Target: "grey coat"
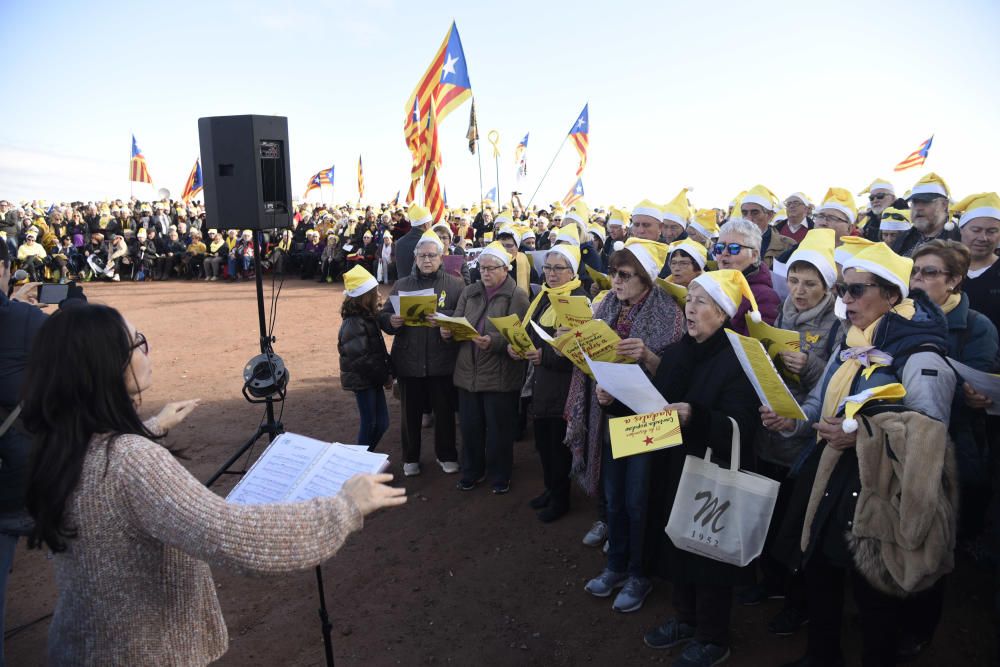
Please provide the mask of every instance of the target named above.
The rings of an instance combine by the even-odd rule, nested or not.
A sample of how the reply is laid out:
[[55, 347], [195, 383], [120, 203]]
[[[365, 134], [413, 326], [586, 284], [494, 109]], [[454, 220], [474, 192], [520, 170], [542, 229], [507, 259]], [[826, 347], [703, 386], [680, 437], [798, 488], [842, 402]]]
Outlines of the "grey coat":
[[475, 327], [493, 339], [488, 350], [479, 350], [472, 340], [456, 344], [459, 348], [454, 374], [454, 386], [473, 392], [517, 392], [522, 388], [527, 362], [512, 360], [507, 352], [507, 342], [487, 317], [497, 317], [514, 314], [523, 319], [529, 305], [528, 294], [517, 287], [513, 278], [508, 276], [490, 302], [486, 302], [486, 288], [480, 280], [465, 288], [460, 297], [454, 315], [463, 316]]

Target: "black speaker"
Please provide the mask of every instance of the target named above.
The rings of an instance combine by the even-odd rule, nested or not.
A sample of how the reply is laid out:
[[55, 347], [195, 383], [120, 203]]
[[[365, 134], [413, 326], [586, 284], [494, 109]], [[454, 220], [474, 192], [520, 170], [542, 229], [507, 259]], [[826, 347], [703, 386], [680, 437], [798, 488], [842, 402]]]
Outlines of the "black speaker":
[[221, 229], [271, 229], [291, 227], [292, 210], [287, 117], [244, 115], [199, 118], [198, 123], [203, 174], [206, 222], [209, 227]]

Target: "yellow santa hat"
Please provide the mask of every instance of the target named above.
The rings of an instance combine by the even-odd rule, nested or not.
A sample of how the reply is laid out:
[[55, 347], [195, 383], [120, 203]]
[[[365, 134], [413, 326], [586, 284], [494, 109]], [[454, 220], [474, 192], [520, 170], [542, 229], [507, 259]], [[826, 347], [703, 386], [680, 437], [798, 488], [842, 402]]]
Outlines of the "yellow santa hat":
[[616, 207], [612, 207], [607, 221], [607, 227], [616, 226], [624, 227], [628, 225], [630, 216], [628, 212]]
[[571, 244], [560, 244], [552, 247], [546, 254], [553, 253], [561, 254], [569, 263], [575, 275], [578, 270], [581, 258], [581, 253], [579, 247]]
[[888, 245], [880, 242], [872, 245], [862, 250], [842, 265], [845, 273], [848, 268], [871, 273], [884, 279], [899, 287], [904, 298], [908, 296], [909, 290], [909, 283], [913, 263], [912, 259], [898, 255], [892, 251]]
[[670, 221], [680, 225], [686, 229], [692, 213], [688, 200], [689, 188], [683, 188], [673, 199], [661, 208], [661, 221], [664, 222]]
[[708, 239], [717, 238], [719, 233], [719, 226], [717, 220], [717, 212], [713, 209], [697, 209], [689, 226]]
[[880, 217], [879, 229], [882, 231], [908, 231], [912, 226], [910, 215], [910, 211], [906, 209], [899, 209], [892, 207], [886, 207], [883, 211]]
[[704, 270], [708, 259], [706, 247], [698, 243], [691, 239], [687, 239], [677, 240], [668, 245], [668, 260], [676, 251], [682, 251], [693, 259], [697, 263], [701, 270]]
[[437, 246], [439, 253], [444, 253], [444, 245], [438, 235], [434, 232], [433, 228], [425, 231], [419, 238], [414, 247], [414, 250], [422, 244], [427, 243], [432, 243]]
[[950, 192], [948, 187], [944, 180], [934, 172], [930, 172], [921, 178], [912, 188], [907, 196], [908, 201], [909, 200], [919, 197], [923, 199], [938, 197], [950, 198]]
[[514, 224], [512, 212], [509, 207], [505, 207], [496, 217], [493, 224], [497, 227]]
[[414, 202], [412, 203], [407, 211], [407, 217], [412, 225], [422, 225], [432, 221], [433, 217], [428, 209]]
[[346, 295], [355, 298], [359, 297], [371, 290], [377, 287], [378, 283], [374, 276], [361, 265], [359, 264], [343, 274], [343, 277]]
[[581, 225], [585, 225], [588, 224], [591, 212], [586, 203], [582, 200], [578, 200], [564, 213], [564, 222], [571, 220]]
[[658, 221], [662, 221], [663, 217], [663, 211], [661, 207], [648, 199], [644, 199], [633, 208], [631, 215], [633, 218], [637, 216], [645, 216], [654, 218]]
[[749, 189], [736, 204], [742, 205], [743, 203], [760, 205], [764, 209], [775, 212], [779, 209], [779, 199], [773, 192], [763, 185], [758, 184]]
[[789, 267], [796, 262], [806, 262], [817, 269], [824, 281], [825, 285], [828, 289], [836, 282], [837, 272], [834, 255], [835, 233], [833, 229], [817, 229], [809, 230], [799, 245], [790, 256], [787, 263]]
[[650, 282], [654, 282], [658, 276], [667, 258], [669, 246], [659, 242], [635, 238], [629, 238], [624, 245], [624, 249], [630, 251], [649, 274]]
[[499, 241], [494, 241], [487, 245], [480, 254], [480, 259], [485, 256], [492, 256], [500, 260], [506, 267], [510, 268], [512, 258]]
[[605, 242], [607, 236], [604, 227], [599, 224], [595, 223], [588, 224], [588, 232], [594, 235], [601, 240], [602, 243]]
[[843, 236], [841, 239], [841, 245], [837, 246], [834, 252], [835, 262], [843, 266], [846, 261], [853, 257], [866, 248], [874, 244], [874, 242], [862, 237], [856, 236]]
[[785, 198], [786, 206], [789, 199], [799, 199], [805, 206], [810, 207], [814, 206], [814, 204], [810, 198], [804, 193], [800, 191], [797, 191], [792, 193]]
[[895, 197], [895, 189], [892, 183], [887, 180], [889, 179], [875, 178], [865, 189], [858, 193], [858, 196], [861, 196], [872, 193], [877, 190], [886, 190]]
[[835, 210], [844, 214], [848, 219], [851, 224], [855, 224], [857, 217], [857, 207], [853, 196], [847, 189], [836, 187], [830, 187], [824, 197], [823, 201], [818, 210]]
[[842, 430], [847, 433], [852, 433], [858, 430], [858, 423], [855, 417], [864, 405], [873, 401], [898, 401], [906, 397], [906, 389], [901, 383], [893, 383], [866, 389], [856, 394], [847, 397], [842, 401], [840, 406], [844, 411], [844, 420], [842, 424]]
[[751, 308], [750, 317], [755, 322], [761, 322], [761, 317], [756, 300], [744, 275], [740, 271], [727, 269], [719, 269], [719, 270], [703, 273], [694, 279], [691, 284], [698, 284], [706, 291], [726, 314], [732, 319], [736, 314], [744, 297], [749, 301]]
[[507, 224], [504, 224], [497, 227], [497, 236], [504, 235], [509, 235], [513, 237], [515, 245], [519, 246], [521, 241], [521, 233], [513, 223], [508, 222]]
[[1000, 196], [995, 192], [973, 194], [968, 196], [956, 204], [953, 208], [955, 212], [960, 213], [959, 226], [963, 226], [973, 219], [978, 218], [991, 218], [1000, 220]]
[[536, 235], [534, 231], [530, 226], [524, 225], [515, 225], [515, 229], [519, 232], [520, 236], [520, 241], [523, 243], [526, 239], [531, 238], [536, 238]]
[[580, 240], [579, 229], [576, 224], [571, 224], [559, 228], [555, 242], [566, 242], [574, 245], [579, 246], [581, 242]]

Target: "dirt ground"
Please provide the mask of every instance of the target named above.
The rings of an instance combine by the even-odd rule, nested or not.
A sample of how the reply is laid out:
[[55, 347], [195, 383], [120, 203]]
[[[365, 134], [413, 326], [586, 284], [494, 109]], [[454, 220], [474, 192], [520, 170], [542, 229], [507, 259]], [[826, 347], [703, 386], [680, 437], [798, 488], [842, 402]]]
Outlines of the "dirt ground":
[[[660, 582], [637, 614], [612, 613], [610, 600], [596, 600], [583, 591], [584, 582], [603, 568], [601, 551], [580, 544], [594, 517], [594, 502], [577, 493], [571, 514], [550, 526], [536, 520], [526, 502], [541, 490], [540, 469], [530, 437], [516, 444], [512, 492], [494, 497], [486, 487], [467, 493], [455, 489], [456, 476], [445, 476], [434, 463], [433, 450], [425, 438], [422, 476], [402, 480], [400, 460], [398, 402], [390, 398], [391, 426], [379, 448], [391, 456], [398, 483], [407, 486], [409, 504], [369, 518], [335, 558], [323, 566], [336, 660], [339, 665], [424, 665], [431, 664], [544, 665], [670, 663], [671, 653], [644, 648], [641, 633], [670, 616], [669, 585]], [[154, 386], [145, 398], [145, 412], [153, 413], [168, 401], [200, 396], [204, 404], [168, 437], [171, 444], [187, 446], [187, 468], [204, 481], [255, 431], [264, 409], [246, 403], [240, 394], [242, 366], [258, 349], [257, 316], [252, 283], [171, 282], [142, 284], [87, 284], [88, 297], [118, 307], [149, 339], [154, 363]], [[358, 427], [353, 396], [340, 388], [336, 344], [342, 288], [289, 279], [278, 302], [275, 348], [291, 370], [291, 384], [282, 419], [287, 430], [325, 440], [353, 442]], [[264, 579], [243, 578], [218, 570], [213, 572], [230, 635], [230, 648], [220, 665], [323, 665], [315, 571]], [[992, 578], [965, 559], [949, 583], [946, 613], [934, 643], [914, 665], [984, 665], [996, 662], [991, 614]], [[7, 630], [25, 626], [5, 641], [10, 666], [44, 664], [48, 620], [31, 623], [51, 611], [55, 597], [52, 572], [44, 552], [26, 550], [22, 545], [17, 552], [8, 597]], [[735, 607], [731, 665], [777, 665], [802, 655], [806, 636], [778, 639], [766, 633], [767, 621], [781, 609], [779, 600], [755, 608]], [[858, 664], [858, 634], [852, 609], [845, 610], [845, 644], [850, 664]], [[228, 475], [215, 488], [226, 493], [236, 481]]]

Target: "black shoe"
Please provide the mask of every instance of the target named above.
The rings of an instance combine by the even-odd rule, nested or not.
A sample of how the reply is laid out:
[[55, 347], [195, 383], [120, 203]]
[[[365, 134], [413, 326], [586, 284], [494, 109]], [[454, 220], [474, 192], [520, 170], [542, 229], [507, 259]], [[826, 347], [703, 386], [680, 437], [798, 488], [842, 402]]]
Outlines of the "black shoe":
[[544, 523], [550, 523], [557, 520], [567, 514], [569, 509], [568, 504], [564, 502], [554, 502], [537, 513], [537, 517]]
[[807, 614], [801, 610], [793, 607], [785, 607], [768, 623], [768, 631], [777, 636], [791, 636], [809, 622]]
[[535, 510], [540, 510], [549, 506], [550, 500], [550, 492], [546, 489], [543, 493], [529, 501], [529, 507]]
[[693, 639], [695, 632], [695, 627], [678, 621], [677, 619], [671, 619], [662, 625], [655, 628], [644, 635], [643, 640], [648, 647], [656, 649], [665, 649], [673, 647]]
[[459, 490], [466, 491], [471, 491], [477, 486], [485, 480], [485, 475], [476, 480], [472, 481], [464, 479], [460, 480], [456, 485]]
[[509, 480], [502, 482], [497, 482], [492, 485], [492, 493], [495, 495], [502, 495], [508, 493], [510, 490], [510, 484]]

